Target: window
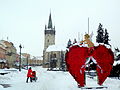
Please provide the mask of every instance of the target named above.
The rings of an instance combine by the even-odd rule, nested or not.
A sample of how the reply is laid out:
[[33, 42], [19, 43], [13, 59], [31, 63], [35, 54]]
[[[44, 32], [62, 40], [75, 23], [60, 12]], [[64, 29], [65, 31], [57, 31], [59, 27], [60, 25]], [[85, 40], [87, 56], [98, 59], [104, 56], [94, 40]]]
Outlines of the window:
[[56, 58], [56, 54], [53, 54], [53, 58]]

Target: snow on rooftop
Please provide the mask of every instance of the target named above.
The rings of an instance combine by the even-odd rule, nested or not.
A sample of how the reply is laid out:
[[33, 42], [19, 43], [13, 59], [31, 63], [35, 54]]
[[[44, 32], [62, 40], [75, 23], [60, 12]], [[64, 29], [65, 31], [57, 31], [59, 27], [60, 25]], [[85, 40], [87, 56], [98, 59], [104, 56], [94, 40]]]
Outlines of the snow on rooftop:
[[4, 44], [5, 40], [0, 40], [1, 47], [2, 46], [7, 47], [5, 43]]
[[43, 60], [43, 57], [41, 56], [36, 56], [36, 59], [39, 60]]
[[66, 51], [66, 47], [63, 45], [50, 45], [46, 50], [47, 52], [54, 51]]
[[32, 56], [31, 54], [30, 58], [34, 60], [43, 60], [43, 57], [41, 56]]

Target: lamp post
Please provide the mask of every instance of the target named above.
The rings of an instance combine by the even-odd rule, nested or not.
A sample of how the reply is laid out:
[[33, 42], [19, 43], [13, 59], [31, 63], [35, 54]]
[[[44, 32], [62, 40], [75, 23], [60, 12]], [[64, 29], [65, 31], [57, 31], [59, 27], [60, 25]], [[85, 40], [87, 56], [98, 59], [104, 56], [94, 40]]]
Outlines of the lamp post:
[[19, 71], [21, 71], [21, 49], [22, 47], [20, 43], [19, 48], [20, 48], [20, 52], [19, 63]]

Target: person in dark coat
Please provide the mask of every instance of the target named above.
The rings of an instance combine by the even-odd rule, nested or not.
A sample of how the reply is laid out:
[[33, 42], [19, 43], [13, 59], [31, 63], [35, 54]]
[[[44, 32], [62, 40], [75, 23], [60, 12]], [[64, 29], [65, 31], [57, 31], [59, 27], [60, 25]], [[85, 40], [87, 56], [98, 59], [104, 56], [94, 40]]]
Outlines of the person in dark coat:
[[32, 82], [32, 71], [31, 66], [28, 70], [26, 83], [28, 83], [28, 79], [30, 78], [30, 82]]

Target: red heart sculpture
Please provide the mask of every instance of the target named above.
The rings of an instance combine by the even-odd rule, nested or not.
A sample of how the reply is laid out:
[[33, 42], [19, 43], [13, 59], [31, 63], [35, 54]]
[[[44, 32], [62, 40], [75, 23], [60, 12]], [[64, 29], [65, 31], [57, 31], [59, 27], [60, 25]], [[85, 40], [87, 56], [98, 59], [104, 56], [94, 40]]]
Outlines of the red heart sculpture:
[[97, 66], [98, 80], [98, 84], [101, 85], [102, 85], [102, 84], [110, 73], [111, 69], [112, 69], [112, 65], [114, 60], [114, 56], [112, 51], [104, 46], [105, 45], [100, 45], [97, 47], [95, 47], [94, 51], [90, 52], [92, 51], [88, 48], [86, 47], [80, 47], [76, 45], [77, 46], [73, 46], [69, 48], [69, 52], [66, 53], [66, 59], [65, 57], [67, 67], [69, 72], [70, 72], [70, 73], [81, 87], [84, 87], [85, 83], [85, 66], [86, 58], [91, 57], [91, 56], [96, 60], [97, 64], [98, 68]]

